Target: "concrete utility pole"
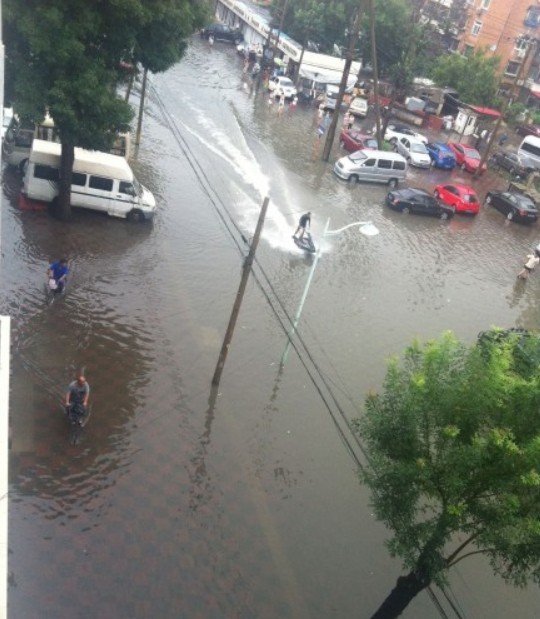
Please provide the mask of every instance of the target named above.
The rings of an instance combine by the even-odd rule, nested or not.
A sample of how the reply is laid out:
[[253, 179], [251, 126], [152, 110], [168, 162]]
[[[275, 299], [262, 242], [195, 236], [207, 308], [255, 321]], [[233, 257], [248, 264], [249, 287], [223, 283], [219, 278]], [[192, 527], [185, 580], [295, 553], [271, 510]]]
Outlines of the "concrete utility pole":
[[365, 0], [360, 0], [355, 18], [353, 24], [349, 42], [349, 47], [345, 61], [343, 72], [338, 93], [334, 113], [327, 134], [322, 156], [323, 161], [328, 161], [333, 143], [336, 129], [339, 118], [339, 111], [347, 84], [356, 45], [358, 41], [361, 21], [364, 10], [364, 4]]
[[144, 67], [143, 75], [141, 91], [140, 103], [138, 119], [135, 143], [138, 146], [140, 143], [142, 128], [142, 122], [143, 116], [146, 91], [147, 77], [148, 69]]
[[241, 280], [229, 321], [227, 329], [212, 380], [212, 384], [215, 388], [219, 385], [223, 369], [238, 316], [250, 273], [255, 254], [262, 230], [269, 202], [269, 198], [265, 196], [262, 206], [253, 239], [251, 243], [249, 252], [244, 262]]
[[381, 121], [379, 91], [378, 65], [375, 27], [374, 6], [373, 0], [368, 0], [369, 23], [370, 27], [371, 50], [373, 74], [373, 86], [374, 100], [376, 119], [376, 137], [379, 149], [383, 149], [382, 148]]
[[479, 164], [473, 175], [473, 178], [477, 178], [481, 174], [482, 168], [486, 161], [489, 155], [494, 142], [496, 138], [505, 113], [513, 101], [516, 88], [524, 73], [526, 67], [530, 66], [529, 61], [532, 51], [536, 51], [537, 39], [532, 39], [527, 46], [526, 54], [512, 83], [509, 96], [497, 120]]

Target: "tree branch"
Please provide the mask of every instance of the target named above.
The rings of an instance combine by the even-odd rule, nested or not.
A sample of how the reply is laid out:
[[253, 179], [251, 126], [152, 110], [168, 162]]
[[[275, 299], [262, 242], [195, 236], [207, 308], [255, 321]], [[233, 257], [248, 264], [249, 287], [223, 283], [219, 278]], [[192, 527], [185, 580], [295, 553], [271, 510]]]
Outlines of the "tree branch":
[[473, 555], [487, 553], [491, 551], [495, 551], [497, 549], [493, 548], [487, 548], [487, 549], [472, 551], [464, 555], [463, 555], [457, 559], [452, 563], [448, 562], [448, 567], [452, 567], [465, 558], [466, 558]]
[[480, 535], [481, 531], [478, 531], [472, 535], [468, 538], [446, 559], [449, 566], [453, 565], [452, 561], [453, 561], [460, 552], [470, 543], [477, 537]]

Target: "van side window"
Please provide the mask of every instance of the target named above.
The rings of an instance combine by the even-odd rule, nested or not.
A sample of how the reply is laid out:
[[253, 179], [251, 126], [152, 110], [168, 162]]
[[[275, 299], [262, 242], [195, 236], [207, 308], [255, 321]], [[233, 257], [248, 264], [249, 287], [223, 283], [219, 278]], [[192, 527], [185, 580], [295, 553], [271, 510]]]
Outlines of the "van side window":
[[59, 169], [48, 166], [36, 164], [34, 168], [34, 177], [40, 179], [50, 181], [59, 181]]
[[387, 169], [391, 169], [392, 167], [392, 162], [391, 160], [381, 159], [378, 162], [378, 167], [380, 168]]
[[372, 158], [371, 159], [367, 159], [364, 164], [364, 167], [374, 167], [376, 162], [376, 160]]
[[89, 187], [95, 189], [106, 191], [112, 191], [113, 185], [113, 180], [108, 178], [90, 175]]
[[86, 178], [87, 178], [86, 174], [75, 172], [73, 172], [72, 177], [72, 185], [79, 186], [85, 186], [86, 184]]
[[120, 181], [119, 186], [119, 192], [122, 193], [132, 196], [135, 196], [136, 194], [133, 184], [128, 182], [122, 181]]
[[405, 162], [397, 160], [396, 159], [393, 163], [393, 169], [400, 170], [405, 170], [406, 167]]

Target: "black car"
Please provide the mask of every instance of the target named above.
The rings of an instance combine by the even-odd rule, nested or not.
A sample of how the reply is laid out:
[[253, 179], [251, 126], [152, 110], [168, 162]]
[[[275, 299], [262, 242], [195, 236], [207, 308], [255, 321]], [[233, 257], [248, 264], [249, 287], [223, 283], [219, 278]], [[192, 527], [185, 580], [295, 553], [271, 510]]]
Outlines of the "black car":
[[534, 170], [534, 166], [532, 161], [526, 157], [518, 155], [514, 153], [510, 153], [503, 151], [499, 151], [492, 154], [490, 158], [489, 163], [499, 168], [507, 170], [512, 176], [518, 176], [522, 178], [526, 178], [530, 172]]
[[241, 30], [237, 28], [232, 28], [226, 24], [216, 23], [208, 26], [200, 31], [200, 36], [207, 39], [212, 38], [217, 41], [225, 41], [237, 45], [243, 41], [244, 37]]
[[488, 192], [485, 199], [485, 203], [492, 206], [505, 215], [510, 220], [521, 221], [525, 223], [532, 223], [537, 221], [538, 217], [538, 210], [536, 205], [531, 198], [524, 194], [505, 192], [498, 192]]
[[386, 197], [386, 205], [393, 209], [405, 213], [411, 213], [435, 216], [445, 219], [452, 218], [455, 212], [455, 208], [442, 203], [433, 196], [422, 189], [410, 188], [395, 190], [389, 192]]

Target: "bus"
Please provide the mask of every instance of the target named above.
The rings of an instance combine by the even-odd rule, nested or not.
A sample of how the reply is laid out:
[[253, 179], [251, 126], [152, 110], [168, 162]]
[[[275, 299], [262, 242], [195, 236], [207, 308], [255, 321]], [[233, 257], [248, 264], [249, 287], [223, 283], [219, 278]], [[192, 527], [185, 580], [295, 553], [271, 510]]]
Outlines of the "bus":
[[[14, 114], [6, 131], [2, 144], [2, 155], [4, 160], [9, 165], [18, 167], [23, 173], [28, 163], [34, 139], [52, 142], [59, 142], [59, 137], [52, 118], [48, 114], [39, 124], [21, 121], [18, 116]], [[129, 160], [131, 153], [130, 133], [122, 133], [117, 136], [110, 153]]]
[[540, 169], [540, 137], [529, 135], [524, 138], [519, 147], [517, 152], [518, 156], [523, 156], [530, 160], [536, 169]]

